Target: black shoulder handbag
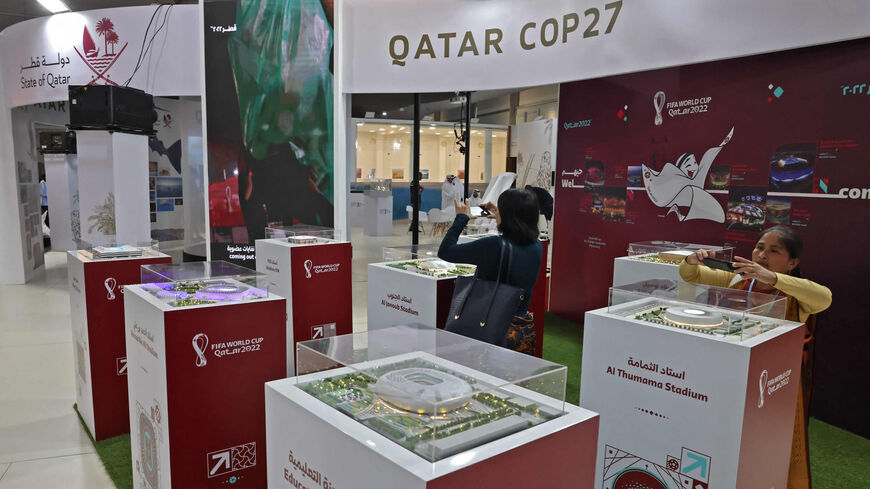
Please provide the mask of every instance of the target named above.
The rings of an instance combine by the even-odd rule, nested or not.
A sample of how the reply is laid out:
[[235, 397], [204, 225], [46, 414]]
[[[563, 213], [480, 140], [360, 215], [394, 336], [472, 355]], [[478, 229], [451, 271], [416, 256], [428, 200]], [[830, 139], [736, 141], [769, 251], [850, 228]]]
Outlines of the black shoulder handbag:
[[445, 330], [488, 343], [502, 346], [512, 319], [516, 312], [519, 302], [523, 300], [525, 291], [521, 288], [501, 283], [502, 277], [502, 267], [506, 246], [508, 250], [508, 263], [505, 281], [509, 275], [512, 258], [512, 246], [502, 238], [499, 259], [499, 268], [496, 282], [479, 279], [476, 272], [472, 277], [458, 277], [456, 283]]

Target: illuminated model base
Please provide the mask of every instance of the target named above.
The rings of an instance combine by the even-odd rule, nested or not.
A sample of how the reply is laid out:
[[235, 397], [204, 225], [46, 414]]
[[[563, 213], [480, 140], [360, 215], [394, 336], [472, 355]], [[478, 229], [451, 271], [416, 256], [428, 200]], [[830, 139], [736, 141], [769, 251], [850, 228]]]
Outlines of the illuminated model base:
[[776, 323], [744, 318], [734, 318], [711, 311], [690, 306], [668, 306], [662, 305], [658, 307], [647, 307], [640, 311], [634, 312], [633, 318], [666, 326], [668, 326], [728, 338], [740, 339], [755, 336], [777, 327]]
[[439, 259], [424, 259], [411, 261], [392, 263], [387, 264], [387, 266], [398, 269], [435, 277], [455, 277], [463, 275], [470, 275], [475, 273], [476, 267], [472, 265], [450, 263]]
[[[469, 376], [457, 373], [424, 360], [413, 359], [371, 369], [363, 373], [341, 375], [299, 385], [305, 392], [430, 461], [434, 461], [505, 436], [557, 417], [561, 414], [543, 408], [523, 397], [495, 389]], [[448, 397], [443, 401], [436, 400], [439, 394]]]
[[175, 307], [182, 307], [223, 302], [236, 302], [263, 298], [268, 296], [267, 291], [250, 286], [231, 280], [218, 280], [214, 281], [198, 281], [171, 283], [173, 282], [143, 284], [142, 288]]

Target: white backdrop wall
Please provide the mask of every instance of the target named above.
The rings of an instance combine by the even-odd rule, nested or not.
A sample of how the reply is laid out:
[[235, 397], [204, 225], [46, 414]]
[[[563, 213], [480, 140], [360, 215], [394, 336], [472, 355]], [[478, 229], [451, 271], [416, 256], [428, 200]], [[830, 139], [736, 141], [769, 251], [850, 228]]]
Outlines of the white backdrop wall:
[[[4, 82], [4, 99], [9, 107], [49, 101], [66, 100], [69, 85], [123, 83], [134, 73], [148, 23], [157, 6], [141, 6], [74, 12], [37, 18], [12, 25], [0, 32], [0, 68]], [[195, 27], [198, 23], [198, 8], [194, 5], [179, 5], [169, 9], [164, 7], [155, 19], [151, 33], [167, 13], [166, 24], [154, 39], [138, 70], [128, 86], [144, 90], [154, 95], [200, 95], [200, 80], [198, 67], [200, 32]]]
[[[0, 229], [5, 230], [0, 235], [0, 283], [23, 283], [33, 275], [34, 266], [21, 258], [27, 256], [23, 217], [20, 212], [15, 148], [20, 140], [13, 136], [13, 118], [9, 108], [31, 104], [68, 100], [68, 85], [95, 83], [123, 83], [133, 73], [148, 23], [157, 6], [142, 6], [76, 12], [38, 18], [12, 25], [0, 32]], [[145, 90], [155, 95], [176, 96], [200, 96], [200, 43], [199, 14], [197, 5], [176, 5], [170, 10], [163, 6], [160, 20], [167, 12], [166, 25], [154, 39], [150, 52], [143, 57], [142, 64], [129, 86]], [[94, 47], [90, 53], [85, 49], [85, 37], [90, 37]], [[110, 20], [111, 30], [103, 23], [97, 33], [97, 23], [104, 19]], [[155, 30], [157, 17], [151, 31]]]

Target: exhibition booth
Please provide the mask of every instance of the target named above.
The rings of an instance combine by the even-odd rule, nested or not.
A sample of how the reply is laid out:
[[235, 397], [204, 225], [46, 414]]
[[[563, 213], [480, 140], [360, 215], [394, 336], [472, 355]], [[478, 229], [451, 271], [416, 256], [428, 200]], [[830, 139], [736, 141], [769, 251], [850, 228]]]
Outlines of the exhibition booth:
[[[129, 432], [134, 489], [189, 488], [570, 487], [616, 489], [787, 488], [795, 425], [806, 404], [815, 416], [862, 435], [870, 435], [861, 406], [870, 400], [853, 386], [866, 384], [859, 288], [848, 282], [865, 260], [861, 251], [870, 126], [865, 107], [870, 6], [848, 1], [836, 8], [811, 2], [701, 2], [689, 9], [679, 0], [644, 3], [580, 1], [414, 2], [256, 0], [77, 12], [28, 21], [0, 31], [0, 220], [0, 283], [24, 283], [40, 274], [43, 258], [38, 168], [44, 163], [51, 184], [52, 246], [69, 250], [67, 262], [78, 413], [95, 442]], [[437, 245], [387, 246], [367, 268], [365, 318], [354, 321], [354, 251], [394, 235], [394, 220], [411, 218], [412, 143], [417, 137], [424, 148], [421, 179], [438, 182], [464, 167], [453, 122], [427, 120], [416, 135], [407, 120], [352, 117], [352, 94], [499, 90], [559, 83], [558, 113], [521, 124], [472, 124], [470, 182], [496, 196], [509, 187], [536, 186], [554, 197], [553, 216], [540, 227], [543, 256], [529, 308], [536, 333], [535, 355], [527, 355], [444, 331], [457, 277], [474, 275], [476, 266], [441, 261]], [[751, 256], [762, 231], [778, 224], [796, 229], [806, 242], [799, 272], [833, 289], [837, 307], [808, 317], [790, 295], [686, 283], [679, 264], [700, 248], [726, 264]], [[72, 123], [70, 86], [128, 86], [154, 96], [155, 128], [146, 135], [80, 126], [75, 150], [39, 155], [38, 131]], [[582, 325], [565, 340], [580, 372], [549, 360], [558, 349], [545, 350], [545, 322], [550, 312]], [[809, 345], [818, 334], [812, 404], [801, 389], [801, 370], [814, 363]], [[183, 257], [162, 252], [155, 237], [175, 236], [182, 228]], [[494, 235], [492, 221], [481, 218], [459, 243]], [[435, 190], [425, 189], [418, 211], [441, 218]], [[168, 27], [140, 41], [149, 16], [161, 14]]]

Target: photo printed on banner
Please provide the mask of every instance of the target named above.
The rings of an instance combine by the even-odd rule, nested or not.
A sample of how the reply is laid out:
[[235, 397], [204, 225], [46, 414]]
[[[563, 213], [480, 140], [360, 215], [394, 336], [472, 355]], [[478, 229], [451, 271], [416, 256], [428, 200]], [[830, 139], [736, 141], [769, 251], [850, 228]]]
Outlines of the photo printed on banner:
[[815, 167], [817, 148], [816, 143], [791, 143], [780, 146], [775, 150], [770, 159], [770, 187], [771, 191], [809, 193], [813, 191], [813, 178]]
[[598, 217], [602, 217], [604, 209], [604, 187], [586, 187], [583, 201], [583, 205], [585, 212]]
[[584, 183], [586, 192], [596, 192], [604, 186], [605, 180], [605, 168], [604, 163], [598, 160], [590, 160], [586, 162], [585, 175], [585, 179]]
[[772, 197], [768, 196], [766, 204], [766, 225], [789, 225], [791, 213], [791, 199], [787, 197]]
[[604, 194], [602, 216], [605, 221], [618, 222], [624, 222], [626, 217], [626, 187], [604, 187]]
[[[212, 61], [204, 68], [207, 89], [205, 93], [208, 165], [209, 237], [212, 258], [227, 260], [249, 267], [255, 267], [253, 248], [255, 240], [264, 238], [266, 224], [290, 226], [296, 223], [334, 227], [333, 192], [334, 175], [333, 154], [333, 3], [310, 0], [287, 2], [253, 0], [244, 2], [204, 2], [203, 17], [206, 25], [233, 26], [233, 31], [207, 29], [203, 40], [206, 57]], [[275, 35], [260, 35], [261, 30]]]
[[765, 216], [767, 197], [767, 189], [764, 187], [731, 187], [729, 194], [728, 208], [726, 217], [727, 227], [730, 230], [755, 231], [762, 231], [765, 220]]
[[725, 166], [713, 165], [709, 174], [707, 185], [710, 190], [727, 190], [730, 185], [730, 178], [731, 166]]
[[627, 187], [632, 188], [639, 188], [643, 187], [642, 168], [641, 166], [627, 166]]

